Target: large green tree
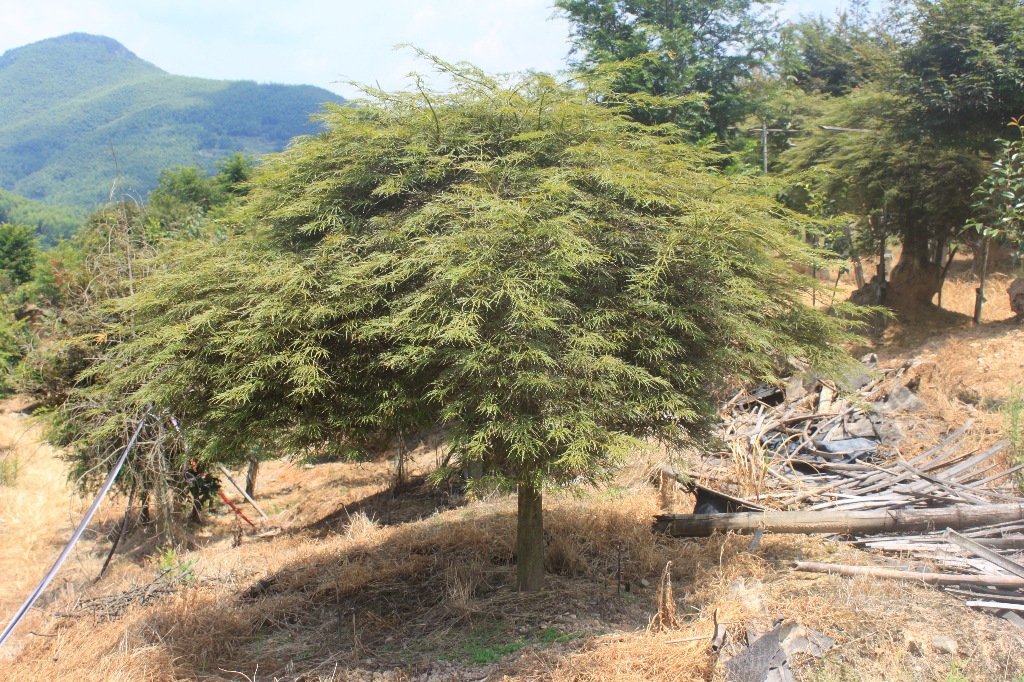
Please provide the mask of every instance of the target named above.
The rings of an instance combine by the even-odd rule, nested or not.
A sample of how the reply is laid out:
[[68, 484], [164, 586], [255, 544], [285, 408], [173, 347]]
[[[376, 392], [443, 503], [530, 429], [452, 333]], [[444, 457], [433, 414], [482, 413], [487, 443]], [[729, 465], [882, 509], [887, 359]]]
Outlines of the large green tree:
[[650, 123], [669, 114], [701, 134], [716, 133], [721, 139], [726, 136], [728, 128], [750, 112], [742, 92], [742, 84], [755, 70], [765, 68], [774, 42], [776, 19], [771, 9], [776, 0], [557, 0], [555, 5], [572, 25], [572, 54], [576, 55], [576, 66], [587, 69], [601, 65], [625, 62], [652, 55], [638, 62], [635, 68], [621, 70], [614, 86], [622, 92], [635, 93], [645, 92], [658, 96], [700, 95], [706, 97], [706, 110], [683, 107], [641, 108], [635, 111], [639, 119]]
[[[868, 86], [857, 92], [824, 104], [822, 116], [811, 125], [811, 135], [802, 137], [800, 143], [781, 156], [783, 166], [795, 186], [790, 195], [798, 198], [801, 186], [829, 199], [833, 209], [858, 216], [862, 237], [877, 244], [886, 239], [898, 239], [902, 246], [901, 256], [885, 287], [876, 282], [859, 299], [906, 310], [928, 304], [940, 289], [948, 250], [961, 234], [961, 229], [971, 210], [971, 193], [984, 176], [984, 162], [977, 152], [947, 145], [930, 135], [906, 137], [893, 124], [903, 120], [910, 106], [904, 98]], [[817, 124], [826, 124], [847, 130], [821, 130]]]
[[977, 148], [988, 143], [995, 133], [1003, 132], [1012, 118], [1024, 114], [1024, 4], [1017, 0], [901, 0], [896, 3], [888, 21], [897, 49], [893, 54], [896, 68], [889, 74], [890, 88], [907, 97], [912, 109], [903, 124], [911, 135], [920, 131], [949, 140], [953, 143]]
[[175, 254], [124, 301], [122, 319], [132, 319], [133, 334], [96, 374], [104, 390], [174, 412], [196, 458], [221, 458], [249, 445], [274, 442], [277, 447], [366, 452], [441, 426], [459, 463], [476, 465], [518, 489], [517, 584], [524, 590], [540, 589], [543, 578], [542, 492], [546, 483], [594, 480], [649, 438], [680, 443], [702, 438], [716, 418], [718, 390], [727, 376], [773, 380], [789, 358], [827, 369], [843, 364], [848, 322], [805, 305], [815, 282], [789, 267], [819, 258], [796, 236], [801, 219], [779, 207], [755, 182], [726, 178], [713, 169], [720, 160], [686, 142], [674, 126], [646, 127], [629, 118], [629, 102], [610, 103], [604, 82], [561, 82], [541, 73], [500, 81], [470, 67], [433, 63], [455, 82], [449, 92], [373, 92], [357, 106], [331, 108], [322, 116], [328, 132], [301, 140], [263, 164], [236, 219], [236, 237]]
[[840, 208], [858, 216], [862, 231], [875, 240], [898, 237], [903, 247], [887, 287], [871, 287], [883, 296], [875, 300], [901, 310], [928, 304], [940, 289], [951, 245], [964, 238], [961, 229], [971, 212], [972, 192], [984, 176], [987, 157], [997, 149], [990, 139], [1006, 132], [1009, 121], [1024, 112], [1024, 5], [1014, 0], [898, 0], [871, 22], [861, 22], [855, 31], [834, 22], [805, 23], [799, 55], [805, 63], [793, 73], [817, 74], [820, 90], [839, 97], [821, 100], [821, 115], [796, 147], [781, 158], [785, 171], [796, 174], [797, 186], [812, 187]]

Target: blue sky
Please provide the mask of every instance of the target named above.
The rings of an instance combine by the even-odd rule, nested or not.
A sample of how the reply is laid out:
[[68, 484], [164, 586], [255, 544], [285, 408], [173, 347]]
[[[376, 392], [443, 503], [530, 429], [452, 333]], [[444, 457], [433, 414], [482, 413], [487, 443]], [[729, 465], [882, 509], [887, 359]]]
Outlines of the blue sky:
[[[568, 46], [568, 23], [552, 15], [551, 0], [27, 0], [0, 0], [0, 52], [42, 39], [76, 31], [106, 35], [121, 42], [138, 55], [171, 73], [221, 79], [246, 79], [265, 82], [314, 84], [351, 97], [356, 91], [344, 81], [378, 83], [387, 90], [402, 87], [409, 72], [422, 67], [408, 50], [393, 50], [397, 43], [411, 43], [450, 61], [467, 60], [489, 71], [556, 70], [564, 67]], [[790, 0], [783, 5], [784, 17], [808, 13], [832, 15], [843, 0]]]

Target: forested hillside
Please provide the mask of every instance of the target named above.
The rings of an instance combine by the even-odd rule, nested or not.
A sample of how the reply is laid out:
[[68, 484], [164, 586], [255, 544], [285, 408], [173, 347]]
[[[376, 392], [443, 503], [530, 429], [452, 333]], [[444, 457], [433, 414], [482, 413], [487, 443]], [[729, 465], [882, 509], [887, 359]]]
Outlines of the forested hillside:
[[215, 161], [234, 151], [256, 154], [282, 150], [292, 137], [317, 130], [310, 118], [324, 102], [340, 102], [341, 98], [324, 89], [299, 85], [259, 84], [248, 81], [218, 81], [172, 75], [143, 60], [116, 41], [106, 37], [75, 33], [7, 51], [0, 59], [0, 188], [50, 204], [91, 208], [108, 199], [113, 182], [120, 176], [123, 186], [142, 196], [154, 187], [160, 170], [171, 166], [197, 164], [210, 169]]
[[68, 237], [83, 220], [85, 213], [72, 208], [48, 205], [27, 199], [16, 194], [0, 189], [0, 223], [27, 225], [36, 227], [38, 239], [45, 245], [54, 244], [63, 237]]

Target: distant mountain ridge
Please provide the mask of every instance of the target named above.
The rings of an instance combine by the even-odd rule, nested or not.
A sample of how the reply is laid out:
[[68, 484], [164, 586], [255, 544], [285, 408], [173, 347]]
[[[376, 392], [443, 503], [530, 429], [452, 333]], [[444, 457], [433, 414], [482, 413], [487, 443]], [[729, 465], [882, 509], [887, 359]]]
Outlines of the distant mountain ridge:
[[144, 60], [110, 37], [73, 33], [9, 50], [0, 57], [0, 187], [43, 203], [89, 209], [106, 200], [116, 178], [141, 197], [153, 187], [160, 170], [171, 166], [198, 164], [208, 169], [220, 158], [237, 150], [256, 155], [283, 149], [291, 138], [319, 130], [309, 119], [326, 102], [343, 103], [344, 99], [322, 88], [305, 85], [258, 84], [251, 81], [220, 81], [173, 75]]

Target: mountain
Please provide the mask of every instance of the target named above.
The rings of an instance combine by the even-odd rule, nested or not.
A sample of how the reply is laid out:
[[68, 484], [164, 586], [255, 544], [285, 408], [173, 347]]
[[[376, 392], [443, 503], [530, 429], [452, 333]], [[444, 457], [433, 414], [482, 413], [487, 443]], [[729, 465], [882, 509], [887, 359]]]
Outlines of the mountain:
[[111, 38], [75, 32], [10, 50], [0, 56], [0, 187], [43, 203], [89, 209], [106, 200], [117, 178], [136, 195], [144, 196], [153, 186], [160, 170], [171, 166], [197, 164], [208, 169], [222, 156], [239, 150], [254, 155], [281, 150], [294, 136], [316, 132], [319, 127], [308, 119], [326, 102], [342, 103], [343, 99], [325, 89], [303, 85], [258, 84], [251, 81], [221, 81], [173, 75], [142, 59]]

